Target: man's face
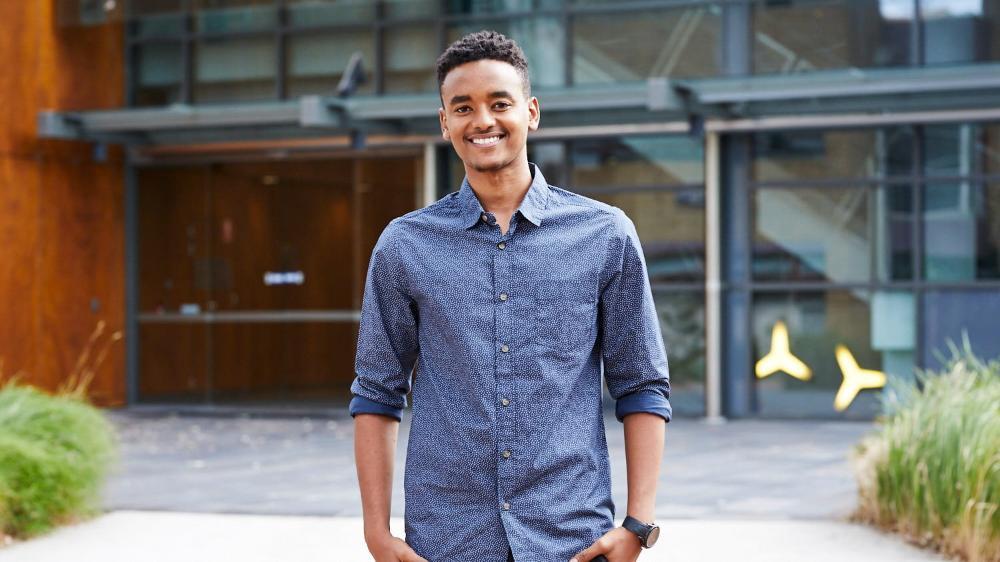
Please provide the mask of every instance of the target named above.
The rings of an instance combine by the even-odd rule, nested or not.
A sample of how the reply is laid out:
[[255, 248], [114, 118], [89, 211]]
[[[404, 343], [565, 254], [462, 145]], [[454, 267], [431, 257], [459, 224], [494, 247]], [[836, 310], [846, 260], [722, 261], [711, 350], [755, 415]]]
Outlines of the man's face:
[[482, 172], [499, 171], [515, 162], [525, 154], [528, 130], [537, 130], [539, 119], [538, 100], [533, 97], [525, 99], [522, 80], [516, 69], [508, 63], [494, 60], [481, 60], [456, 66], [445, 77], [440, 89], [444, 106], [438, 111], [443, 137], [450, 141], [466, 167]]

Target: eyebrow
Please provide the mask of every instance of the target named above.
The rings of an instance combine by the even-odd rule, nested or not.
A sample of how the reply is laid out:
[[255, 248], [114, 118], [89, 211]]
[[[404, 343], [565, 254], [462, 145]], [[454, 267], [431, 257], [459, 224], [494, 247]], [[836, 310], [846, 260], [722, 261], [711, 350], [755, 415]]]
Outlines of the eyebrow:
[[[452, 97], [448, 105], [455, 105], [455, 104], [467, 102], [471, 100], [471, 96], [467, 95], [457, 95]], [[513, 96], [508, 92], [504, 90], [500, 90], [489, 93], [489, 98], [493, 99], [500, 98], [513, 98]]]

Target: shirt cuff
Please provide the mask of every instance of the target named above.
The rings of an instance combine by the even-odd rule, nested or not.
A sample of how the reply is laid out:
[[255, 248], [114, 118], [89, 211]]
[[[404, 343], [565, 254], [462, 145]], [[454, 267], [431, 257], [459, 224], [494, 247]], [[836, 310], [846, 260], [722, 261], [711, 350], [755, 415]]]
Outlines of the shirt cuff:
[[672, 417], [672, 408], [668, 399], [660, 392], [656, 390], [639, 390], [623, 396], [616, 401], [615, 415], [618, 420], [622, 423], [626, 415], [642, 412], [654, 414], [660, 416], [668, 423]]
[[376, 414], [391, 417], [401, 421], [402, 413], [403, 409], [397, 408], [373, 401], [362, 396], [354, 395], [349, 405], [349, 414], [353, 417], [359, 414]]

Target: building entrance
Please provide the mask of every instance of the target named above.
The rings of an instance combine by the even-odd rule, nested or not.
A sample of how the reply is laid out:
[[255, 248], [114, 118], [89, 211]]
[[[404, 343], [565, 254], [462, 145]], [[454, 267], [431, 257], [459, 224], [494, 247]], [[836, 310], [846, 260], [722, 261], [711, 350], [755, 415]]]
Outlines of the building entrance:
[[346, 402], [349, 396], [363, 287], [369, 256], [381, 231], [390, 220], [421, 205], [422, 188], [420, 155], [405, 154], [382, 157], [150, 167], [138, 169], [139, 401], [143, 403], [175, 403], [273, 405], [322, 405]]

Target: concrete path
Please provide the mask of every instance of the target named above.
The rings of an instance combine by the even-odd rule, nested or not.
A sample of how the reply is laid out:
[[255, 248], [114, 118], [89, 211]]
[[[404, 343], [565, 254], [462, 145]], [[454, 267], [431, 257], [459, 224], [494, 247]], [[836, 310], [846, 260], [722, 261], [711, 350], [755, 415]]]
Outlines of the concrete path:
[[[360, 518], [234, 515], [120, 511], [77, 526], [64, 528], [46, 537], [0, 549], [0, 562], [162, 562], [230, 560], [236, 562], [360, 562], [371, 560], [361, 538], [362, 524]], [[943, 559], [865, 527], [829, 521], [790, 521], [674, 520], [663, 520], [663, 537], [660, 544], [640, 557], [640, 562], [801, 562], [929, 562]], [[395, 519], [391, 522], [398, 533], [402, 525], [401, 520]]]
[[[0, 562], [134, 562], [234, 560], [240, 562], [370, 561], [361, 533], [360, 506], [353, 461], [353, 423], [344, 410], [331, 410], [327, 416], [272, 417], [167, 415], [136, 410], [108, 412], [121, 437], [122, 461], [105, 489], [104, 506], [109, 514], [28, 542], [0, 548]], [[664, 529], [662, 543], [639, 560], [681, 562], [879, 561], [919, 562], [942, 559], [907, 545], [898, 538], [844, 522], [855, 505], [856, 490], [849, 462], [849, 451], [873, 426], [865, 422], [741, 421], [712, 426], [701, 421], [677, 419], [668, 426], [665, 455], [658, 493], [657, 517]], [[626, 503], [623, 427], [609, 412], [605, 421], [612, 466], [613, 496], [620, 511]], [[394, 526], [401, 537], [402, 476], [409, 417], [404, 417], [399, 443], [393, 495]]]

